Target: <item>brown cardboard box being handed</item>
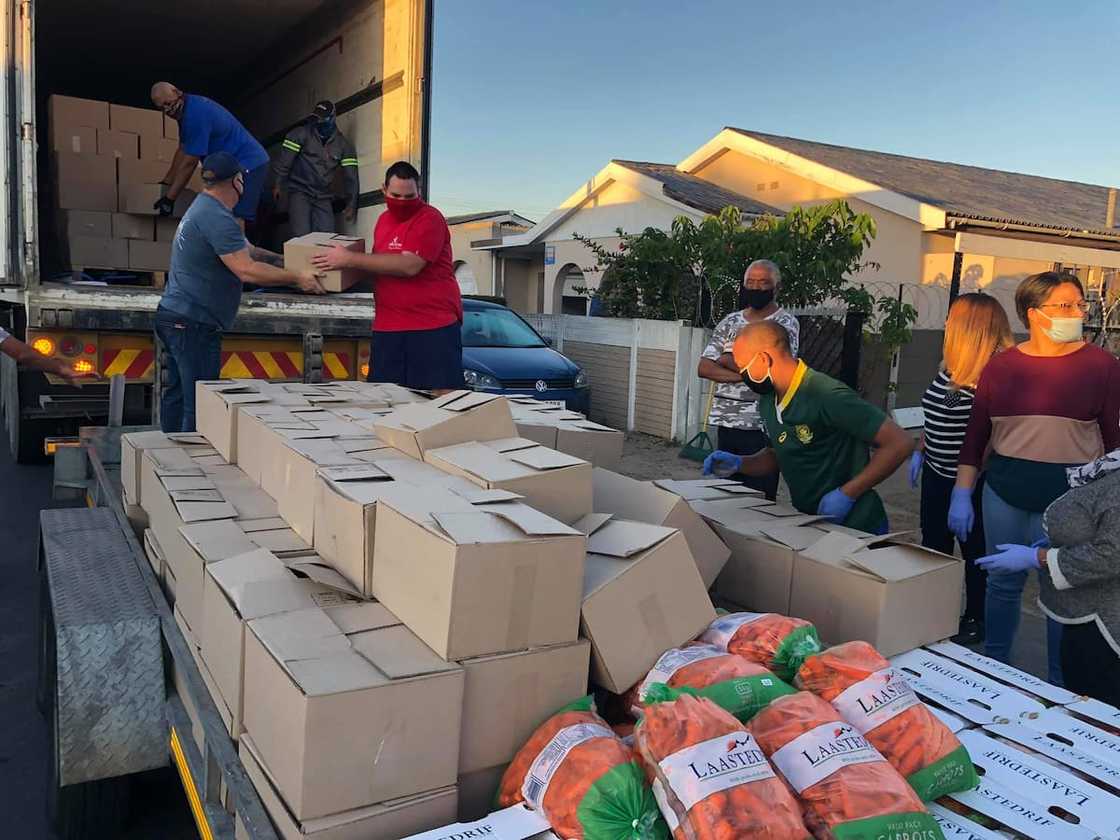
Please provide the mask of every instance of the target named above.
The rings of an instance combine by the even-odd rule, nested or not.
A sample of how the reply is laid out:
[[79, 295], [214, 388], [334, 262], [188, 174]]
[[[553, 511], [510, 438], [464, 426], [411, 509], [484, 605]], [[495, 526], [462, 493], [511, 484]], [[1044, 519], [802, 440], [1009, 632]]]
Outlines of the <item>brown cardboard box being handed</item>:
[[[324, 232], [313, 232], [303, 236], [290, 239], [284, 243], [285, 268], [290, 271], [298, 272], [312, 270], [311, 258], [325, 248], [342, 247], [352, 251], [365, 252], [365, 242], [364, 238]], [[353, 286], [362, 279], [362, 272], [355, 269], [325, 271], [320, 281], [327, 292], [342, 292]]]

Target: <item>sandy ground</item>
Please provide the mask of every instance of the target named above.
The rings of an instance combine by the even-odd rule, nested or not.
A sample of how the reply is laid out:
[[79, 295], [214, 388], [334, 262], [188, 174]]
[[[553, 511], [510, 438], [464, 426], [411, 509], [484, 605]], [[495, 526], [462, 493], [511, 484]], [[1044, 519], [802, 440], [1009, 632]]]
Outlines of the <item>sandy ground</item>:
[[[630, 433], [626, 439], [620, 472], [640, 480], [698, 478], [701, 474], [701, 464], [679, 457], [680, 446], [648, 435]], [[1029, 579], [1024, 593], [1022, 622], [1012, 658], [1013, 665], [1045, 678], [1045, 623], [1037, 604], [1038, 590], [1037, 579], [1032, 575]], [[910, 488], [905, 464], [878, 488], [888, 514], [891, 530], [912, 532], [910, 538], [916, 542], [920, 540], [919, 525], [920, 492]], [[788, 490], [782, 481], [779, 491], [779, 499], [789, 502]]]

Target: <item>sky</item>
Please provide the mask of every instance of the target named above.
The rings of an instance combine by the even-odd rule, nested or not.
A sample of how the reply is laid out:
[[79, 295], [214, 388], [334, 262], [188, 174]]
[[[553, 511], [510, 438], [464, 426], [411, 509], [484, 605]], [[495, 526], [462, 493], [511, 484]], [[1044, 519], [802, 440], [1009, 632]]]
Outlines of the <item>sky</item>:
[[1120, 90], [1116, 44], [1120, 41], [1120, 2], [1098, 2], [882, 2], [754, 2], [750, 0], [570, 0], [560, 1], [435, 0], [430, 198], [446, 215], [509, 208], [537, 221], [615, 158], [677, 163], [728, 125], [812, 140], [1107, 185], [1120, 185], [1116, 148], [1120, 133]]

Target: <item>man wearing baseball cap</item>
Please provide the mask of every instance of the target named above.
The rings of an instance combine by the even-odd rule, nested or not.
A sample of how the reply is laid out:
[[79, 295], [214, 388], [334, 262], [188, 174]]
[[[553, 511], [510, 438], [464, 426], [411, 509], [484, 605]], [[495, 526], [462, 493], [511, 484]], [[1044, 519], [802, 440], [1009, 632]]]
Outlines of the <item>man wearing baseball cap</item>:
[[235, 157], [227, 152], [216, 152], [204, 158], [202, 176], [205, 188], [190, 206], [179, 225], [173, 244], [169, 279], [156, 314], [155, 331], [167, 352], [166, 378], [160, 402], [160, 424], [164, 432], [194, 431], [195, 427], [195, 381], [219, 378], [222, 331], [232, 328], [239, 306], [243, 282], [263, 286], [292, 286], [311, 294], [325, 293], [314, 272], [292, 272], [260, 259], [261, 251], [250, 246], [232, 212], [245, 191], [245, 172]]
[[275, 175], [274, 198], [278, 203], [283, 193], [287, 193], [290, 231], [294, 237], [313, 232], [336, 232], [332, 185], [336, 174], [342, 173], [346, 202], [344, 217], [349, 223], [355, 219], [359, 192], [358, 161], [353, 143], [336, 127], [335, 104], [327, 99], [317, 103], [311, 116], [287, 133], [274, 166]]

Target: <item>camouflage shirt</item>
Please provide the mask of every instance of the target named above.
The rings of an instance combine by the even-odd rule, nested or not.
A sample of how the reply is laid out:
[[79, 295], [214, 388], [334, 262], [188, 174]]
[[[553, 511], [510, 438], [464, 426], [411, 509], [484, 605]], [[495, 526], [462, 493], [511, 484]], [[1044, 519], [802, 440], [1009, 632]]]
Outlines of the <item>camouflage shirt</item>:
[[[741, 429], [762, 429], [762, 423], [759, 416], [757, 395], [745, 384], [717, 383], [708, 420], [709, 426], [720, 426]], [[735, 339], [748, 322], [742, 311], [735, 311], [721, 320], [713, 332], [711, 339], [702, 355], [703, 357], [717, 362], [721, 355], [730, 352]], [[780, 307], [765, 320], [775, 320], [789, 332], [792, 352], [795, 358], [798, 354], [799, 334], [799, 324], [795, 316]]]

